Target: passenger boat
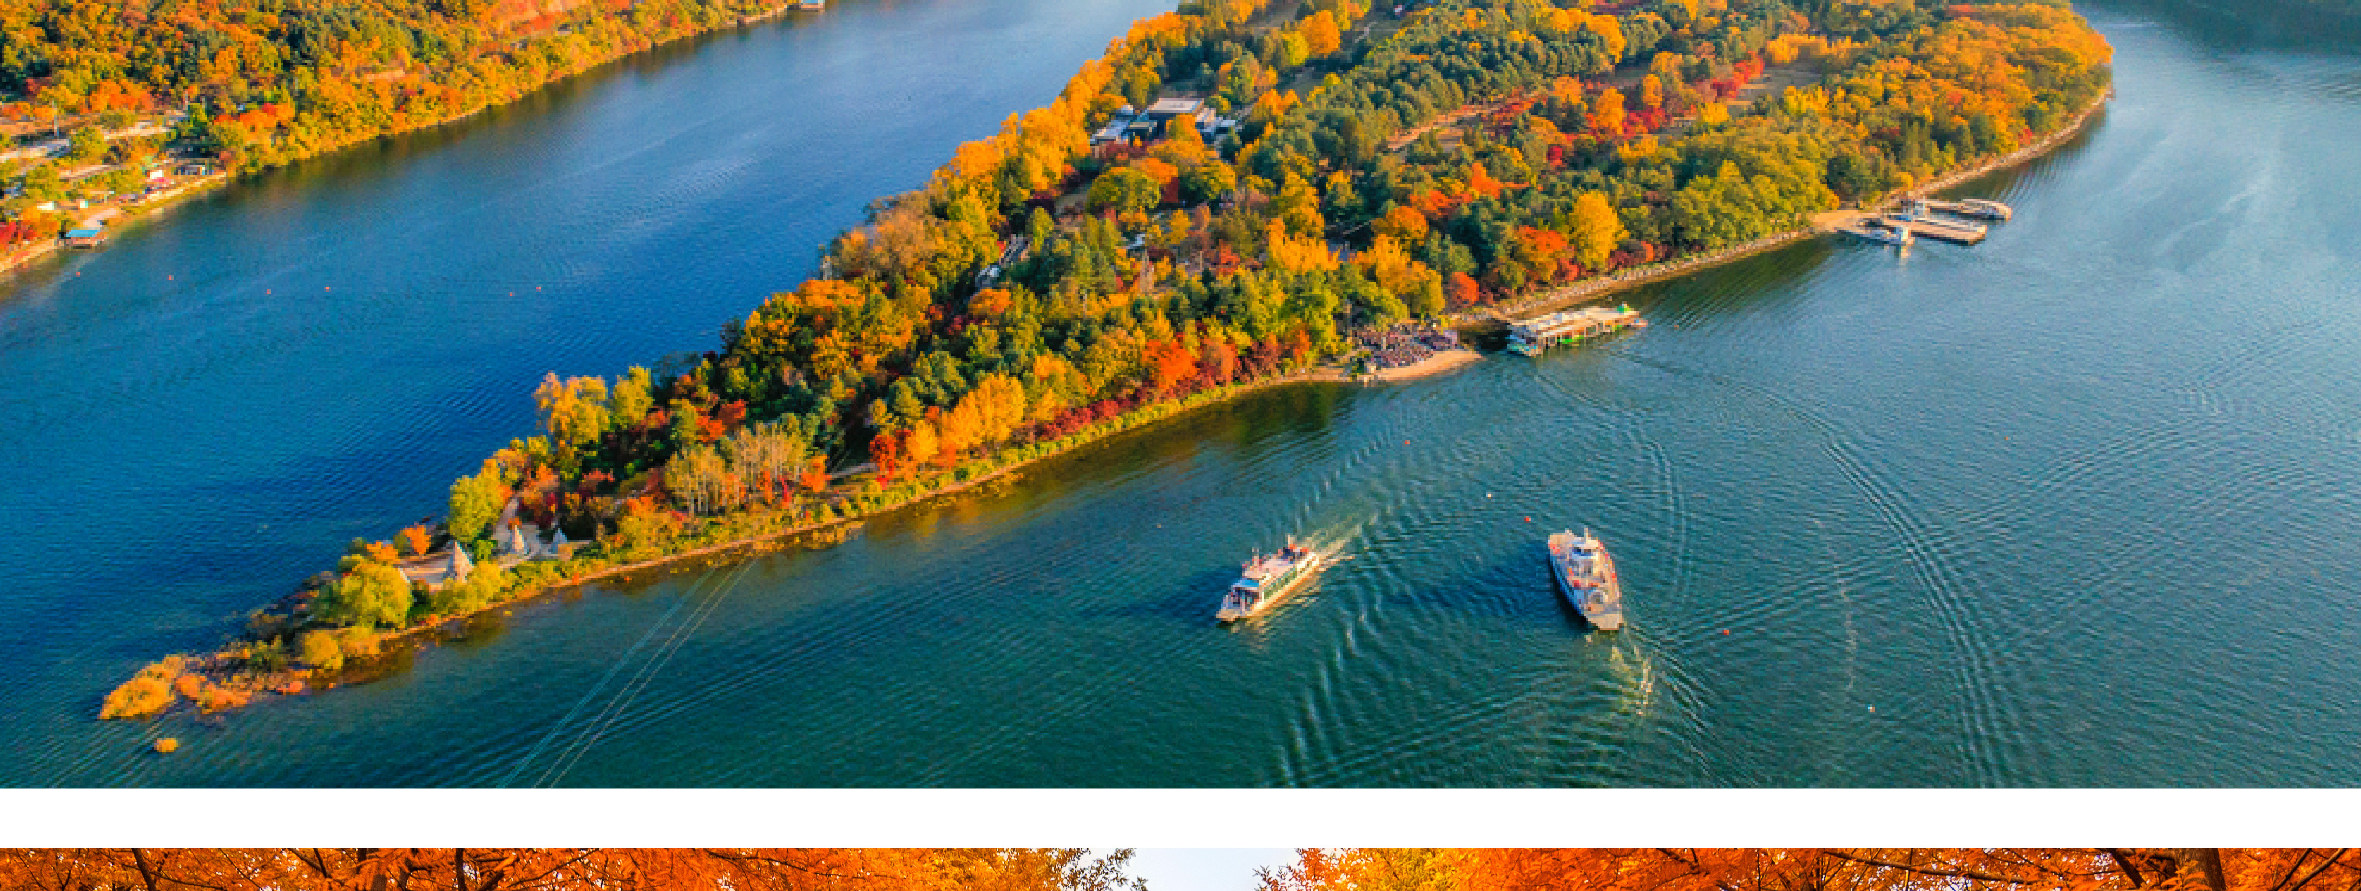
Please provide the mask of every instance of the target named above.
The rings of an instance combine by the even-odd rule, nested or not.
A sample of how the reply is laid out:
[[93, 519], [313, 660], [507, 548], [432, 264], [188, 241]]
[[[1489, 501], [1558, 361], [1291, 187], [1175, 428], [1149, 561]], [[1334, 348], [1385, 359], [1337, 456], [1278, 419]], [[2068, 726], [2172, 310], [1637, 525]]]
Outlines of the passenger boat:
[[1592, 626], [1602, 631], [1618, 631], [1623, 623], [1623, 607], [1619, 582], [1613, 562], [1602, 542], [1586, 529], [1578, 535], [1570, 530], [1550, 535], [1547, 542], [1557, 586], [1568, 603], [1581, 613]]
[[1291, 589], [1315, 573], [1323, 560], [1319, 553], [1291, 540], [1276, 554], [1255, 556], [1244, 564], [1242, 576], [1230, 586], [1216, 615], [1217, 622], [1228, 623], [1255, 615], [1286, 595]]

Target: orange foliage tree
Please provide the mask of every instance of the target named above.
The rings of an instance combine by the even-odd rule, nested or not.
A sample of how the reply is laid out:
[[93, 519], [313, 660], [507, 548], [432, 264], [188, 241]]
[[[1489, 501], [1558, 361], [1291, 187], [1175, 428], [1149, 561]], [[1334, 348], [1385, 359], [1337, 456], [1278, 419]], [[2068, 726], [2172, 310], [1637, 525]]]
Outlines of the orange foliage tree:
[[600, 889], [662, 889], [684, 891], [952, 891], [969, 888], [996, 891], [1120, 891], [1145, 887], [1124, 875], [1129, 850], [1098, 857], [1083, 849], [529, 849], [460, 848], [134, 849], [0, 849], [0, 887], [30, 891], [94, 891], [100, 889], [259, 891], [565, 891]]
[[2361, 851], [2289, 849], [2000, 849], [1491, 849], [1473, 850], [1387, 849], [1302, 850], [1295, 865], [1262, 873], [1261, 891], [1340, 891], [1379, 887], [1447, 891], [1505, 889], [1541, 891], [2043, 891], [2322, 891], [2351, 888], [2361, 880]]

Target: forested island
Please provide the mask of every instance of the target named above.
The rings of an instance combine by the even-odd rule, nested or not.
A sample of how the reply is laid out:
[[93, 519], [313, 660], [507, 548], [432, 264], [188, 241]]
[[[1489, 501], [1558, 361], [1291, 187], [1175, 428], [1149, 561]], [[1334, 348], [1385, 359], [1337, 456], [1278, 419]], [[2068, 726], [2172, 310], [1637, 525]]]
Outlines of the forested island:
[[1481, 309], [1670, 259], [1704, 257], [1801, 227], [1812, 214], [1875, 202], [1949, 172], [2042, 143], [2104, 99], [2111, 49], [2063, 3], [1964, 3], [1921, 7], [1911, 0], [1637, 0], [1618, 3], [1464, 0], [1368, 10], [1348, 0], [1195, 0], [1137, 24], [1046, 107], [1011, 117], [996, 136], [964, 145], [924, 188], [881, 202], [870, 220], [827, 245], [821, 273], [728, 324], [712, 352], [614, 377], [547, 378], [534, 393], [544, 429], [502, 448], [453, 485], [446, 518], [353, 546], [338, 567], [265, 611], [221, 651], [155, 662], [105, 698], [101, 717], [153, 716], [184, 700], [210, 712], [319, 684], [401, 636], [547, 589], [750, 541], [828, 527], [996, 476], [1019, 464], [1263, 384], [1297, 378], [1350, 357], [1353, 331]]

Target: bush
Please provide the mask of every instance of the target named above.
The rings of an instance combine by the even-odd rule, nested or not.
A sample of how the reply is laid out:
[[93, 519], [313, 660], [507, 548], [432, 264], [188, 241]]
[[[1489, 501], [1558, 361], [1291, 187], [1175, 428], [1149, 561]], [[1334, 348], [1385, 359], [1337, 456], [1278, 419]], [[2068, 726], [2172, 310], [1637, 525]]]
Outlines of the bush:
[[298, 656], [301, 661], [313, 668], [325, 671], [336, 671], [344, 665], [344, 654], [337, 641], [336, 632], [319, 629], [305, 632], [298, 638]]
[[100, 712], [100, 719], [137, 718], [155, 715], [169, 708], [178, 699], [172, 688], [172, 679], [178, 672], [177, 667], [169, 665], [173, 660], [152, 664], [108, 694]]

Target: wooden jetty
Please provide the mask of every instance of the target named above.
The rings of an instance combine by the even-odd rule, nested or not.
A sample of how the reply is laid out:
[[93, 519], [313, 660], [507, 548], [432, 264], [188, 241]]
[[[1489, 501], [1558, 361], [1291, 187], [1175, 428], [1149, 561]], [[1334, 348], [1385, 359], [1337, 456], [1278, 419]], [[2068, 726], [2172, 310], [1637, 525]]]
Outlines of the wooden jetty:
[[1928, 215], [1906, 212], [1888, 214], [1878, 221], [1888, 228], [1909, 233], [1915, 237], [1932, 239], [1966, 245], [1974, 245], [1985, 239], [1989, 230], [1985, 225], [1942, 219]]
[[1526, 355], [1536, 355], [1551, 345], [1578, 343], [1586, 339], [1631, 328], [1646, 327], [1638, 312], [1625, 305], [1614, 307], [1596, 307], [1555, 312], [1524, 321], [1510, 323], [1508, 349]]
[[1943, 213], [1964, 218], [1997, 222], [2006, 222], [2012, 218], [2014, 209], [2003, 203], [1987, 199], [1964, 199], [1953, 201], [1934, 199], [1925, 199], [1916, 203], [1924, 210]]
[[1835, 231], [1857, 237], [1874, 243], [1907, 247], [1915, 241], [1915, 237], [1909, 230], [1888, 228], [1879, 219], [1872, 217], [1862, 217], [1834, 227]]

